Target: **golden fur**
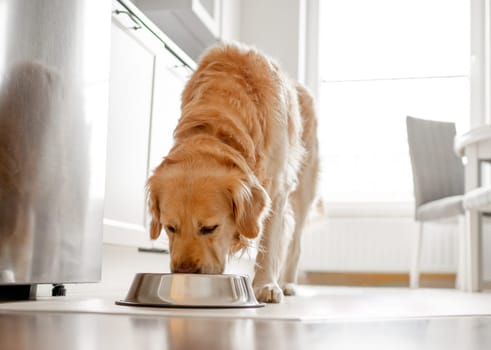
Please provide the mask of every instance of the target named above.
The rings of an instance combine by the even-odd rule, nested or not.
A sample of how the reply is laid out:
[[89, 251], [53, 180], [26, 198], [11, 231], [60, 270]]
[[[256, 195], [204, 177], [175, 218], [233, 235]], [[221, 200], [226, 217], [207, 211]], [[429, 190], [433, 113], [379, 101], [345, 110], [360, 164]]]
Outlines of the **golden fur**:
[[254, 49], [234, 44], [223, 44], [209, 49], [204, 55], [182, 94], [182, 114], [174, 133], [175, 145], [148, 181], [149, 206], [152, 216], [150, 238], [157, 239], [163, 227], [168, 234], [171, 254], [171, 268], [172, 272], [201, 273], [223, 273], [227, 256], [247, 246], [250, 239], [260, 238], [253, 285], [258, 299], [267, 302], [280, 302], [284, 294], [293, 294], [300, 246], [300, 236], [308, 210], [314, 198], [318, 171], [318, 160], [316, 122], [312, 98], [304, 88], [287, 77], [272, 60]]

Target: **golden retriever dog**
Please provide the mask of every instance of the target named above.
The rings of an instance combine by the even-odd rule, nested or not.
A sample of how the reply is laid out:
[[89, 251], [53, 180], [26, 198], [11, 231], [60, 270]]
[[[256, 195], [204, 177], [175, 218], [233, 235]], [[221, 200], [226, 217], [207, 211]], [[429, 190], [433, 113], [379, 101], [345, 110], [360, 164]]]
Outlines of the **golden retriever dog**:
[[318, 172], [318, 148], [316, 132], [317, 123], [312, 99], [306, 89], [289, 78], [274, 61], [254, 49], [236, 44], [220, 44], [209, 49], [202, 57], [198, 67], [189, 80], [182, 94], [181, 117], [174, 132], [174, 146], [148, 180], [147, 189], [151, 215], [150, 234], [152, 239], [158, 238], [163, 227], [169, 238], [172, 272], [216, 274], [223, 273], [227, 257], [250, 245], [251, 240], [259, 239], [253, 285], [258, 301], [280, 303], [285, 295], [293, 295], [299, 257], [301, 233], [308, 212], [314, 199]]

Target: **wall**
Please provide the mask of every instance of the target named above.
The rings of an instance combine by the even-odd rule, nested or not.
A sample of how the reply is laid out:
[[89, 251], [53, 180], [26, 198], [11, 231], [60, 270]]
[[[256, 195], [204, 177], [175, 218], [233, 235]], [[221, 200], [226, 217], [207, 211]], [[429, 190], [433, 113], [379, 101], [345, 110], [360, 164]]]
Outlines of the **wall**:
[[470, 49], [471, 59], [471, 64], [470, 71], [471, 77], [470, 86], [471, 108], [470, 126], [473, 128], [478, 127], [484, 124], [491, 124], [491, 46], [490, 42], [491, 34], [491, 6], [489, 0], [471, 0], [471, 45]]
[[241, 14], [241, 0], [224, 0], [221, 5], [221, 14], [222, 12], [221, 21], [221, 36], [223, 40], [228, 41], [233, 41], [240, 40]]
[[301, 19], [304, 12], [304, 0], [246, 0], [241, 2], [241, 9], [240, 20], [241, 24], [240, 33], [240, 40], [245, 43], [255, 46], [269, 55], [277, 59], [282, 67], [293, 77], [302, 80], [303, 73], [299, 66], [303, 61], [303, 40], [298, 33], [303, 33], [303, 29], [304, 21]]

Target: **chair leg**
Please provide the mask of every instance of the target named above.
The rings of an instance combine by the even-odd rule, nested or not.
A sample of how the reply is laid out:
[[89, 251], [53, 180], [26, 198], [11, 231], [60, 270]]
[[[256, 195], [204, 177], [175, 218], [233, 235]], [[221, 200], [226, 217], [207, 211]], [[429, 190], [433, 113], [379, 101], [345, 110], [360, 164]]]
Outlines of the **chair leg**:
[[457, 265], [456, 282], [456, 288], [465, 291], [468, 289], [467, 268], [467, 237], [466, 216], [462, 215], [458, 217], [457, 254]]
[[420, 262], [422, 243], [422, 238], [424, 225], [423, 222], [420, 222], [419, 229], [417, 231], [413, 241], [412, 256], [411, 260], [410, 277], [410, 288], [419, 288], [419, 274]]
[[472, 210], [466, 211], [468, 233], [467, 234], [467, 282], [467, 290], [470, 292], [475, 292], [479, 291], [481, 287], [480, 278], [481, 278], [480, 271], [480, 239], [480, 215], [478, 211]]

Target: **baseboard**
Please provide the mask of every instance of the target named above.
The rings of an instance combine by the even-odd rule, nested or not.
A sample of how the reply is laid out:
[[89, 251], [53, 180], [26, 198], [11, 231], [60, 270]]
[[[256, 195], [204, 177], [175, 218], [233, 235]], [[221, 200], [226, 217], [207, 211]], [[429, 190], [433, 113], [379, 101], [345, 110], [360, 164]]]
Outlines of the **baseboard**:
[[[405, 287], [409, 286], [409, 274], [405, 273], [374, 273], [332, 272], [304, 272], [299, 279], [300, 284], [321, 285], [356, 286], [393, 287]], [[420, 286], [428, 288], [451, 288], [455, 287], [455, 279], [456, 275], [453, 273], [423, 273], [420, 277]]]

